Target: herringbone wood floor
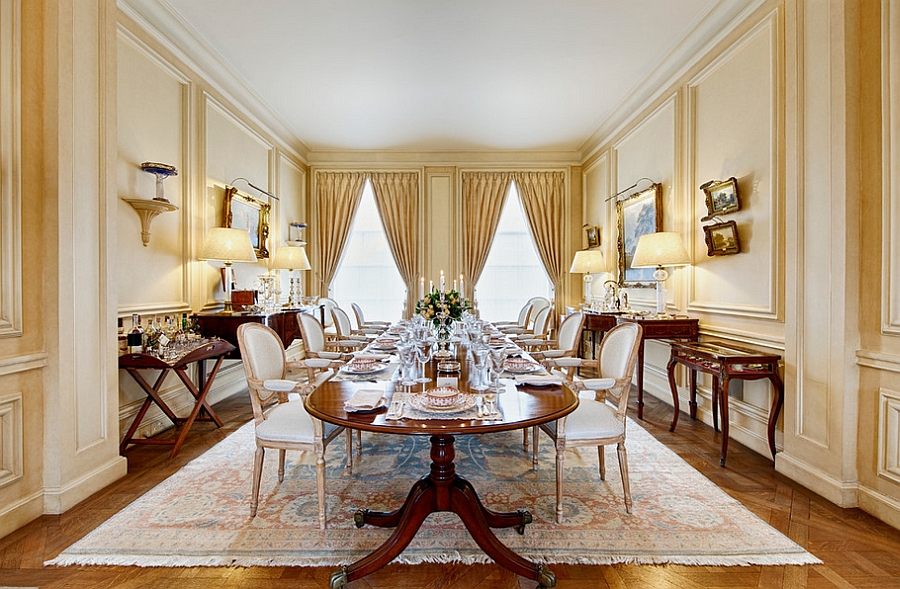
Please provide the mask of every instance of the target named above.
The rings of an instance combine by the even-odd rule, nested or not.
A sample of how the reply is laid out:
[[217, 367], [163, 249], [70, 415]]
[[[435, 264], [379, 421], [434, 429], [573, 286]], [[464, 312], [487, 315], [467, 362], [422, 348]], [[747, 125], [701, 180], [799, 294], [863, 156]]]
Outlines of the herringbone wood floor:
[[[708, 427], [683, 416], [675, 433], [667, 431], [672, 409], [650, 397], [646, 405], [644, 428], [771, 525], [825, 561], [823, 565], [798, 567], [716, 567], [616, 565], [612, 566], [552, 565], [560, 589], [579, 588], [778, 588], [849, 588], [900, 587], [900, 532], [856, 509], [841, 509], [774, 472], [771, 461], [731, 441], [726, 469], [718, 466], [719, 437]], [[333, 568], [228, 568], [42, 567], [43, 561], [50, 559], [138, 497], [241, 426], [250, 418], [249, 400], [241, 396], [222, 401], [216, 408], [226, 425], [216, 430], [209, 424], [197, 424], [176, 459], [168, 460], [168, 448], [134, 447], [128, 451], [129, 475], [59, 516], [45, 516], [0, 540], [0, 586], [156, 588], [327, 589]], [[347, 588], [514, 589], [535, 587], [534, 583], [494, 565], [392, 565], [351, 584]]]

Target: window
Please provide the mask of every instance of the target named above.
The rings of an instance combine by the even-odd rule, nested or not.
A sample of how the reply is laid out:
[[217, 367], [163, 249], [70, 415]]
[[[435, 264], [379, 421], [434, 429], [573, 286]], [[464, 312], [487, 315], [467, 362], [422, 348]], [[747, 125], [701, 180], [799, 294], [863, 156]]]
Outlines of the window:
[[530, 297], [537, 296], [551, 297], [552, 287], [536, 251], [516, 186], [513, 181], [510, 187], [486, 264], [476, 287], [476, 299], [481, 317], [488, 320], [514, 320], [521, 308]]
[[406, 296], [406, 287], [395, 265], [377, 209], [371, 184], [367, 179], [342, 259], [331, 286], [331, 296], [352, 317], [351, 303], [356, 302], [361, 306], [368, 320], [395, 320], [401, 317]]

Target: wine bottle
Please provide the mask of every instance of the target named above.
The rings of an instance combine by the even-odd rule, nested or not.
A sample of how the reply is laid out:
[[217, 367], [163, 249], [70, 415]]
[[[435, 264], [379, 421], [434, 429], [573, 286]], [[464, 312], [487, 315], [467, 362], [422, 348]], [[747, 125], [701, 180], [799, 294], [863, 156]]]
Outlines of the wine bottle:
[[132, 317], [133, 327], [131, 331], [127, 336], [127, 340], [128, 352], [134, 354], [139, 354], [143, 353], [143, 334], [141, 328], [140, 329], [139, 315], [135, 313]]

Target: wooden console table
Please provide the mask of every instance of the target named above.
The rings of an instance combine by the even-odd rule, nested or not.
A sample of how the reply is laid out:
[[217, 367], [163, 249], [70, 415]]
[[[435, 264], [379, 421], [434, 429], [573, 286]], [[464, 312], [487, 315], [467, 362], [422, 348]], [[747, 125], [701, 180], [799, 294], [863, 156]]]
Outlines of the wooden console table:
[[234, 350], [227, 355], [225, 359], [240, 359], [240, 354], [237, 341], [237, 328], [244, 323], [259, 323], [267, 326], [274, 330], [280, 337], [285, 348], [289, 347], [295, 338], [301, 339], [298, 323], [295, 315], [302, 310], [300, 308], [280, 311], [269, 314], [255, 314], [247, 312], [231, 313], [199, 313], [196, 317], [201, 333], [205, 337], [215, 337], [223, 339], [234, 346]]
[[[584, 314], [585, 319], [582, 331], [582, 344], [581, 357], [587, 359], [597, 359], [596, 355], [597, 347], [605, 334], [609, 330], [616, 325], [616, 320], [617, 314], [602, 313], [587, 311]], [[592, 373], [596, 372], [592, 369], [585, 369]]]
[[699, 320], [687, 318], [660, 318], [653, 316], [644, 316], [626, 315], [617, 317], [618, 323], [636, 323], [642, 326], [643, 332], [638, 354], [637, 375], [637, 390], [638, 419], [643, 419], [643, 400], [644, 344], [647, 339], [686, 340], [697, 341], [699, 337]]
[[[147, 396], [120, 445], [120, 453], [123, 454], [129, 444], [166, 445], [174, 445], [169, 458], [174, 458], [184, 441], [194, 421], [213, 421], [219, 428], [223, 424], [208, 403], [206, 399], [216, 375], [225, 356], [235, 348], [230, 343], [217, 339], [201, 341], [191, 350], [169, 360], [150, 354], [126, 354], [119, 357], [119, 368], [127, 371], [140, 386]], [[156, 403], [167, 417], [176, 425], [181, 425], [182, 429], [175, 438], [155, 439], [134, 439], [134, 435], [152, 403]], [[178, 418], [160, 395], [161, 386], [170, 371], [174, 371], [185, 386], [195, 399], [194, 407], [187, 418]], [[194, 362], [198, 362], [198, 382], [196, 386], [187, 374], [187, 367]], [[144, 370], [160, 370], [152, 387], [140, 372]], [[205, 361], [215, 358], [216, 362], [208, 377], [205, 372]], [[201, 410], [206, 413], [204, 417], [200, 417]]]
[[728, 383], [733, 379], [748, 380], [769, 379], [773, 385], [774, 395], [768, 418], [768, 444], [774, 460], [776, 452], [775, 443], [775, 427], [783, 402], [784, 388], [778, 370], [779, 355], [762, 353], [716, 342], [672, 342], [671, 355], [667, 367], [668, 377], [674, 405], [674, 417], [669, 431], [674, 431], [679, 415], [679, 402], [674, 375], [675, 365], [681, 364], [687, 367], [690, 373], [690, 417], [696, 420], [696, 373], [703, 372], [712, 375], [712, 404], [714, 428], [718, 431], [718, 409], [722, 412], [722, 441], [720, 465], [725, 465], [729, 437], [728, 396]]

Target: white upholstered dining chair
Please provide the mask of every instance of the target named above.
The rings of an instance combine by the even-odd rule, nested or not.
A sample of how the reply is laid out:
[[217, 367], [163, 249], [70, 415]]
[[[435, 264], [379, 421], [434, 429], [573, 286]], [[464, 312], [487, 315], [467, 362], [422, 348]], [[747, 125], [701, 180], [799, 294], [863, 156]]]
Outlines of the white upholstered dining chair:
[[[332, 375], [339, 364], [327, 359], [312, 358], [299, 362], [287, 363], [281, 339], [272, 329], [258, 323], [245, 323], [238, 327], [237, 336], [254, 415], [256, 450], [254, 458], [250, 507], [251, 517], [255, 517], [257, 512], [262, 471], [266, 448], [278, 449], [279, 453], [278, 480], [283, 482], [286, 450], [313, 452], [316, 458], [316, 477], [319, 529], [325, 529], [326, 520], [325, 505], [325, 448], [342, 432], [346, 433], [347, 455], [347, 467], [352, 470], [352, 442], [350, 430], [322, 422], [308, 414], [302, 400]], [[284, 378], [291, 364], [320, 372], [324, 376], [313, 376], [309, 382], [298, 382]], [[300, 394], [300, 400], [289, 400], [290, 393]]]
[[382, 333], [385, 329], [362, 328], [364, 329], [353, 329], [349, 316], [341, 307], [336, 306], [332, 308], [333, 321], [336, 334], [339, 340], [348, 340], [357, 339], [364, 342], [368, 341], [367, 335], [377, 335]]
[[[556, 454], [556, 519], [560, 524], [563, 519], [563, 499], [564, 455], [566, 448], [598, 446], [599, 471], [601, 480], [605, 480], [605, 445], [616, 444], [620, 471], [623, 485], [626, 513], [632, 513], [632, 503], [625, 445], [626, 429], [626, 411], [641, 338], [642, 328], [637, 323], [626, 323], [615, 326], [605, 334], [598, 351], [598, 360], [581, 360], [582, 364], [592, 363], [598, 370], [599, 377], [579, 380], [574, 376], [579, 363], [569, 359], [547, 360], [547, 364], [561, 363], [567, 374], [566, 385], [577, 391], [590, 391], [594, 393], [592, 397], [586, 398], [581, 395], [578, 407], [569, 415], [555, 422], [549, 422], [538, 427], [555, 442]], [[535, 434], [533, 453], [537, 455], [538, 438]]]
[[357, 329], [379, 329], [384, 330], [390, 327], [391, 323], [384, 321], [373, 321], [375, 320], [368, 321], [365, 319], [363, 311], [359, 304], [352, 302], [351, 307], [354, 313], [357, 323]]
[[308, 313], [297, 313], [296, 318], [304, 345], [305, 352], [307, 357], [316, 357], [320, 358], [349, 360], [351, 358], [349, 351], [361, 348], [361, 342], [357, 340], [338, 340], [334, 338], [329, 339], [326, 335], [322, 326], [318, 319]]

